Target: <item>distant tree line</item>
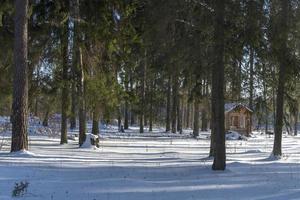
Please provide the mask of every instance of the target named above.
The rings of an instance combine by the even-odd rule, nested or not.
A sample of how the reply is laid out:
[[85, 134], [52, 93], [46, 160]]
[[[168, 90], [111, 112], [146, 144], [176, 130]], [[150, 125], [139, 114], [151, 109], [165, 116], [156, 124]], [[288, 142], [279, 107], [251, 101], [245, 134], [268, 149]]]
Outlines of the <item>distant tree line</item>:
[[43, 119], [43, 125], [47, 127], [49, 118], [54, 113], [61, 113], [61, 145], [68, 142], [67, 134], [68, 126], [72, 129], [79, 127], [79, 146], [84, 143], [86, 136], [86, 120], [93, 120], [92, 134], [99, 135], [99, 120], [109, 122], [114, 119], [118, 119], [118, 125], [126, 130], [132, 125], [138, 125], [142, 134], [146, 128], [151, 132], [154, 126], [165, 126], [166, 132], [181, 133], [184, 128], [192, 128], [196, 138], [200, 131], [212, 130], [210, 156], [214, 157], [213, 170], [224, 170], [226, 165], [224, 118], [224, 102], [242, 102], [255, 111], [255, 117], [259, 125], [264, 124], [267, 133], [271, 122], [274, 126], [275, 133], [273, 155], [282, 156], [281, 148], [283, 127], [296, 135], [299, 112], [299, 88], [300, 12], [298, 0], [278, 0], [270, 1], [244, 0], [240, 1], [226, 0], [163, 0], [100, 0], [64, 0], [60, 1], [44, 0], [0, 0], [0, 6], [0, 108], [0, 115], [11, 115], [12, 127], [12, 142], [11, 151], [17, 151], [28, 148], [27, 123], [29, 112]]

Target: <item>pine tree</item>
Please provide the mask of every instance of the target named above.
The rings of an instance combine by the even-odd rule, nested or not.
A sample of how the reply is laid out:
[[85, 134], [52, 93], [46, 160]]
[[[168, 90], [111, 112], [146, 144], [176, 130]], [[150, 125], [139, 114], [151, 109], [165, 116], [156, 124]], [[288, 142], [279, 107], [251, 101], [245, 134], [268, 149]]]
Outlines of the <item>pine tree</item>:
[[225, 0], [219, 0], [215, 2], [215, 13], [214, 36], [214, 44], [215, 62], [213, 63], [212, 78], [212, 123], [213, 121], [212, 133], [215, 137], [215, 141], [214, 160], [212, 168], [214, 170], [225, 170], [226, 166], [225, 140], [224, 119], [224, 90], [223, 92], [224, 86], [224, 51], [224, 14], [226, 3], [225, 5]]
[[280, 54], [277, 54], [278, 58], [279, 66], [279, 74], [277, 90], [276, 104], [275, 133], [273, 151], [273, 155], [276, 156], [281, 156], [282, 154], [282, 135], [283, 119], [284, 115], [283, 111], [284, 107], [284, 99], [285, 87], [286, 81], [287, 69], [289, 66], [289, 58], [287, 46], [288, 34], [288, 22], [289, 4], [290, 0], [281, 0], [280, 3], [281, 10], [280, 15], [279, 24], [280, 28], [280, 32], [278, 38]]
[[14, 50], [14, 70], [13, 93], [12, 118], [12, 133], [11, 152], [19, 151], [28, 149], [28, 137], [27, 133], [28, 119], [28, 8], [28, 0], [15, 0], [15, 15]]

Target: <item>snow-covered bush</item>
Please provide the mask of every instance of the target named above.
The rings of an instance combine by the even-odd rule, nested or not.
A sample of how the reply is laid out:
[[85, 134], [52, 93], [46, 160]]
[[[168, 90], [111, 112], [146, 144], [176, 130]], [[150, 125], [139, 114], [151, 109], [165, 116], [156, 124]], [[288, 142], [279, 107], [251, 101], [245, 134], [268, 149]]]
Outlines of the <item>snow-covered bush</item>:
[[81, 148], [94, 148], [98, 146], [98, 142], [97, 141], [99, 140], [99, 136], [98, 135], [90, 134], [92, 133], [87, 133], [86, 135], [86, 139], [84, 143], [81, 146]]
[[247, 138], [239, 133], [235, 131], [229, 131], [227, 132], [226, 133], [226, 140], [247, 140]]

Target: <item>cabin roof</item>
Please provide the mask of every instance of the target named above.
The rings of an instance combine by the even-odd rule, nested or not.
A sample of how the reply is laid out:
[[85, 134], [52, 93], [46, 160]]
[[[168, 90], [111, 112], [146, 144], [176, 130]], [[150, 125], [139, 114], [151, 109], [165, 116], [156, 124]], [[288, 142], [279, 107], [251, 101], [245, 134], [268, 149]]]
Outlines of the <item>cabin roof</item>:
[[241, 103], [226, 103], [224, 106], [225, 113], [231, 112], [232, 111], [238, 107], [242, 107], [246, 109], [247, 110], [252, 113], [254, 111], [247, 106]]

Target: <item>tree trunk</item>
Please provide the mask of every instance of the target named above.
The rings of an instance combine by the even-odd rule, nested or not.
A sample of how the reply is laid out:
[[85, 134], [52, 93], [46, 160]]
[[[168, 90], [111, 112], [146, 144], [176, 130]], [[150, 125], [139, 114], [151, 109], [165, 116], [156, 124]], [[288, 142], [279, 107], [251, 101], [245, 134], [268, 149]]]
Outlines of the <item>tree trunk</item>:
[[297, 136], [298, 128], [298, 118], [299, 112], [297, 108], [294, 118], [294, 136]]
[[178, 95], [177, 106], [177, 130], [181, 135], [182, 131], [182, 112], [181, 105], [182, 101]]
[[[130, 125], [133, 126], [135, 125], [135, 115], [132, 104], [130, 107]], [[130, 70], [129, 73], [130, 90], [133, 94], [134, 92], [133, 84], [134, 85], [133, 79], [132, 70]]]
[[154, 102], [153, 95], [155, 88], [155, 83], [154, 81], [150, 81], [150, 106], [149, 110], [150, 108], [149, 115], [149, 132], [152, 132], [153, 130], [153, 104]]
[[267, 136], [268, 130], [268, 122], [269, 124], [268, 119], [269, 115], [268, 111], [267, 100], [267, 89], [266, 74], [265, 75], [266, 71], [265, 65], [263, 65], [263, 93], [265, 105], [265, 110], [264, 108], [265, 112], [265, 133]]
[[47, 108], [44, 118], [42, 124], [45, 128], [46, 127], [48, 126], [49, 116], [49, 112], [50, 112], [48, 108]]
[[124, 128], [126, 131], [129, 127], [129, 109], [128, 106], [129, 108], [128, 101], [129, 100], [125, 100], [124, 116]]
[[98, 135], [99, 133], [99, 117], [100, 115], [99, 110], [98, 108], [94, 108], [92, 115], [92, 134], [94, 135]]
[[79, 143], [80, 147], [85, 141], [86, 137], [86, 115], [84, 93], [84, 84], [85, 80], [83, 67], [83, 63], [82, 52], [81, 48], [78, 49], [79, 61], [79, 66], [78, 86], [78, 90], [79, 108]]
[[172, 127], [172, 133], [176, 133], [177, 131], [177, 118], [178, 112], [177, 108], [178, 100], [178, 78], [176, 72], [173, 77], [172, 84], [172, 100], [173, 98], [172, 106], [171, 117], [172, 121], [171, 119]]
[[141, 95], [140, 112], [140, 133], [144, 133], [145, 114], [145, 94], [146, 80], [146, 76], [147, 60], [147, 53], [145, 50], [145, 60], [141, 67], [142, 71], [141, 69]]
[[28, 120], [28, 62], [27, 64], [28, 51], [28, 0], [15, 0], [15, 16], [14, 47], [14, 65], [13, 88], [13, 94], [12, 117], [12, 133], [11, 148], [11, 152], [14, 152], [28, 149], [28, 136], [27, 132]]
[[131, 107], [130, 118], [130, 125], [133, 126], [135, 125], [135, 115], [132, 108]]
[[[93, 120], [92, 118], [92, 134], [98, 136], [99, 136], [99, 126], [100, 111], [98, 106], [96, 106], [93, 111], [92, 116]], [[98, 148], [99, 144], [99, 137], [95, 140], [92, 140], [92, 145], [96, 145]]]
[[225, 170], [226, 166], [225, 132], [224, 123], [224, 60], [223, 62], [224, 56], [224, 20], [225, 0], [220, 0], [215, 2], [216, 5], [215, 10], [214, 36], [214, 51], [215, 57], [213, 65], [212, 74], [212, 116], [213, 128], [212, 133], [215, 138], [215, 144], [214, 159], [212, 169], [215, 170]]
[[186, 112], [186, 128], [190, 128], [190, 104], [188, 100], [186, 107], [187, 107]]
[[85, 142], [86, 138], [86, 117], [85, 94], [85, 78], [83, 66], [83, 55], [82, 50], [79, 44], [81, 40], [79, 25], [79, 0], [69, 0], [71, 15], [74, 20], [74, 42], [73, 46], [75, 54], [76, 77], [78, 102], [78, 107], [79, 129], [79, 146], [80, 146]]
[[62, 68], [63, 66], [62, 73], [62, 81], [63, 81], [62, 85], [61, 104], [61, 137], [60, 144], [64, 144], [68, 143], [67, 136], [67, 123], [68, 119], [69, 99], [69, 75], [68, 70], [69, 72], [68, 57], [68, 23], [67, 21], [64, 25], [64, 30], [62, 30], [61, 38], [62, 44], [61, 42], [62, 50], [62, 61], [63, 59]]
[[[254, 70], [253, 72], [254, 68], [254, 51], [252, 47], [250, 49], [250, 79], [249, 83], [250, 87], [249, 94], [250, 92], [249, 97], [249, 107], [252, 111], [253, 109], [253, 103], [254, 87]], [[252, 130], [252, 116], [250, 116], [250, 129], [249, 133], [247, 131], [247, 135], [248, 137], [250, 132], [251, 134]]]
[[72, 81], [71, 92], [71, 108], [70, 123], [70, 129], [75, 129], [76, 127], [76, 103], [77, 99], [76, 90], [76, 85], [74, 81]]
[[167, 90], [167, 100], [166, 104], [167, 102], [166, 107], [166, 132], [170, 132], [170, 116], [171, 100], [171, 77], [169, 73], [168, 77]]
[[193, 131], [193, 135], [195, 138], [199, 136], [199, 117], [200, 105], [198, 100], [194, 100], [194, 118]]
[[287, 51], [287, 20], [289, 0], [282, 0], [281, 3], [281, 17], [280, 26], [282, 29], [281, 35], [280, 39], [283, 41], [280, 41], [281, 45], [280, 50], [283, 55], [278, 55], [280, 64], [279, 69], [279, 78], [277, 90], [276, 113], [275, 129], [275, 133], [273, 151], [273, 155], [277, 157], [282, 155], [282, 137], [283, 117], [284, 96], [285, 90], [286, 68], [288, 67], [288, 63], [287, 62], [288, 56], [286, 55]]
[[78, 0], [69, 0], [70, 9], [71, 13], [71, 17], [76, 21], [73, 21], [74, 25], [75, 25], [73, 29], [72, 28], [73, 34], [73, 42], [72, 55], [73, 53], [72, 59], [71, 76], [72, 74], [71, 93], [71, 106], [70, 125], [70, 129], [75, 129], [76, 127], [76, 122], [77, 112], [76, 114], [77, 108], [77, 103], [78, 103], [76, 87], [78, 80], [78, 56], [78, 48], [79, 37], [78, 30], [79, 32], [78, 25], [78, 20], [77, 20], [79, 13], [79, 4]]
[[207, 119], [207, 111], [204, 109], [202, 109], [202, 120], [201, 118], [202, 123], [201, 127], [201, 131], [207, 131], [208, 120]]
[[117, 119], [118, 123], [118, 130], [119, 132], [123, 132], [122, 124], [121, 109], [119, 105], [118, 111], [118, 115]]
[[[128, 99], [126, 96], [125, 101], [124, 116], [124, 128], [126, 131], [129, 127], [129, 106]], [[124, 83], [125, 87], [125, 91], [128, 95], [129, 89], [129, 84], [128, 75], [126, 71], [125, 73], [125, 79]]]

